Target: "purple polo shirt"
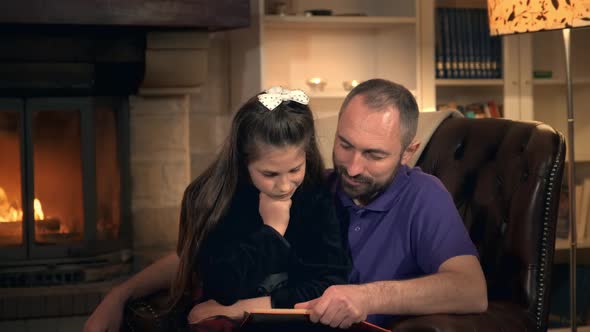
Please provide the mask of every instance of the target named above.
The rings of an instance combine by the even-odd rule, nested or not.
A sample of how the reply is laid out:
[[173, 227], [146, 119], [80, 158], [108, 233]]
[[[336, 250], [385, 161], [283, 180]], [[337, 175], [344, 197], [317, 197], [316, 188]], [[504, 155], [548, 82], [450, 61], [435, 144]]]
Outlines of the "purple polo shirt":
[[[348, 242], [353, 262], [353, 267], [350, 277], [350, 282], [356, 284], [387, 280], [402, 280], [435, 273], [441, 264], [450, 258], [461, 255], [473, 255], [477, 256], [477, 252], [459, 215], [451, 196], [439, 179], [423, 172], [418, 168], [411, 168], [402, 164], [389, 187], [367, 206], [359, 207], [337, 186], [336, 194], [349, 215]], [[386, 327], [396, 317], [385, 315], [369, 315], [368, 321]]]

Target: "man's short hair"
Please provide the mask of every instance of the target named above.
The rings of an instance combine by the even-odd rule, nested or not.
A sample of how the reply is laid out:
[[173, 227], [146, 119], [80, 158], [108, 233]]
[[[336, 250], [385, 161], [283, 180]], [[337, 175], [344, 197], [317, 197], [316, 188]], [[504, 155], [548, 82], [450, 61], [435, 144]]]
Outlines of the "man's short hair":
[[357, 86], [348, 94], [343, 103], [340, 110], [340, 115], [344, 111], [352, 99], [358, 95], [362, 95], [364, 100], [364, 104], [377, 111], [392, 106], [399, 111], [400, 119], [401, 139], [402, 149], [407, 148], [414, 138], [416, 134], [419, 112], [417, 103], [411, 92], [402, 85], [383, 79], [372, 79], [363, 82]]

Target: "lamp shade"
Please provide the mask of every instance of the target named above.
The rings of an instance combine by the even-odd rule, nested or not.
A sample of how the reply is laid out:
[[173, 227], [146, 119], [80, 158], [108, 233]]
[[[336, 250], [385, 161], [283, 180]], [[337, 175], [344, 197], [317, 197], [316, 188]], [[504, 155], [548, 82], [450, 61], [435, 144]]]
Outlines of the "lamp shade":
[[491, 35], [499, 35], [531, 32], [543, 30], [554, 30], [577, 27], [586, 26], [590, 25], [590, 0], [487, 0], [490, 29]]

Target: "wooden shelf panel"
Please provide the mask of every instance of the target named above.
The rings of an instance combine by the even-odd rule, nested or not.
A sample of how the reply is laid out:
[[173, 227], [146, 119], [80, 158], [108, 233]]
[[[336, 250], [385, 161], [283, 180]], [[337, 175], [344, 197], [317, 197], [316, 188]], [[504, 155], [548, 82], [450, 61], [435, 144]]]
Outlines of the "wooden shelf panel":
[[[555, 244], [555, 249], [556, 251], [563, 250], [570, 250], [569, 239], [557, 238]], [[590, 239], [587, 239], [583, 240], [577, 241], [577, 249], [583, 249], [590, 248]]]
[[[533, 84], [536, 85], [565, 85], [566, 83], [565, 79], [556, 79], [553, 78], [549, 79], [533, 79]], [[580, 85], [585, 84], [590, 84], [590, 78], [584, 78], [582, 79], [574, 79], [572, 82], [573, 85], [580, 84]]]
[[398, 25], [411, 25], [416, 24], [416, 17], [398, 17], [384, 16], [380, 17], [372, 16], [310, 16], [312, 17], [289, 15], [285, 16], [271, 15], [264, 16], [264, 25], [268, 28], [289, 28], [293, 29], [308, 28], [338, 28], [359, 29], [386, 28]]
[[436, 7], [455, 8], [472, 8], [487, 9], [487, 2], [484, 0], [436, 0], [435, 3]]
[[[575, 161], [576, 163], [581, 162], [590, 162], [590, 153], [576, 153], [575, 157]], [[568, 160], [569, 156], [566, 152], [566, 157], [565, 162], [567, 163], [569, 159]]]
[[[550, 332], [570, 332], [571, 330], [570, 326], [565, 328], [551, 328], [546, 331]], [[582, 332], [590, 332], [590, 326], [577, 326], [577, 331]]]
[[460, 87], [479, 86], [504, 86], [504, 79], [438, 79], [434, 81], [437, 87], [442, 86], [456, 86]]

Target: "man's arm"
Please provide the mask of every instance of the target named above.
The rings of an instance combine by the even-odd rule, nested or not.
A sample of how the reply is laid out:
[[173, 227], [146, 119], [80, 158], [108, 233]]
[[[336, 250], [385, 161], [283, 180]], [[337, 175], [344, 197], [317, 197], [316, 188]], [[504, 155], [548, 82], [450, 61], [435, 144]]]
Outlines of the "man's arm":
[[296, 305], [296, 308], [306, 308], [311, 310], [311, 320], [315, 322], [319, 321], [333, 327], [347, 328], [352, 324], [365, 319], [370, 314], [379, 314], [402, 315], [443, 313], [463, 313], [482, 312], [487, 309], [487, 293], [485, 279], [477, 258], [473, 256], [458, 256], [449, 259], [442, 264], [436, 273], [419, 278], [397, 281], [382, 281], [358, 285], [339, 285], [330, 287], [320, 298]]
[[365, 285], [369, 293], [373, 294], [369, 299], [369, 314], [377, 314], [407, 315], [443, 313], [465, 313], [482, 312], [487, 309], [487, 290], [484, 276], [477, 258], [473, 256], [457, 256], [449, 259], [442, 264], [437, 273], [419, 278], [409, 280], [376, 282]]

